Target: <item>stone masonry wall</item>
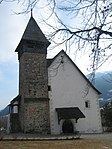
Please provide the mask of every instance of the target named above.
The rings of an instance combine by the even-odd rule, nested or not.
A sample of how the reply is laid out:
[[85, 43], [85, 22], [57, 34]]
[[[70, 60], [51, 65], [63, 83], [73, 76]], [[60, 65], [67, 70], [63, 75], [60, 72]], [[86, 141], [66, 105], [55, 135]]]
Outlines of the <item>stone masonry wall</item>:
[[19, 117], [20, 127], [20, 131], [23, 132], [24, 132], [24, 98], [22, 96], [19, 104]]
[[18, 113], [11, 113], [10, 116], [11, 126], [11, 130], [10, 131], [14, 133], [15, 132], [19, 132], [20, 130], [19, 120], [19, 116]]
[[39, 100], [41, 101], [37, 100], [37, 102], [33, 103], [29, 103], [25, 104], [25, 122], [24, 120], [25, 124], [25, 127], [24, 132], [27, 133], [32, 133], [45, 134], [49, 134], [50, 132], [49, 121], [50, 123], [49, 119], [49, 115], [48, 110], [49, 112], [49, 106], [48, 101], [44, 100], [45, 101]]
[[49, 108], [48, 89], [48, 78], [46, 62], [46, 54], [31, 53], [25, 52], [24, 52], [20, 58], [19, 69], [19, 92], [22, 98], [21, 99], [21, 105], [19, 111], [19, 116], [20, 118], [22, 131], [28, 133], [26, 132], [33, 133], [48, 133], [50, 132], [49, 115]]
[[48, 79], [46, 63], [46, 58], [45, 54], [28, 53], [24, 53], [21, 57], [20, 64], [20, 89], [20, 94], [24, 96], [24, 98], [47, 98], [48, 96]]

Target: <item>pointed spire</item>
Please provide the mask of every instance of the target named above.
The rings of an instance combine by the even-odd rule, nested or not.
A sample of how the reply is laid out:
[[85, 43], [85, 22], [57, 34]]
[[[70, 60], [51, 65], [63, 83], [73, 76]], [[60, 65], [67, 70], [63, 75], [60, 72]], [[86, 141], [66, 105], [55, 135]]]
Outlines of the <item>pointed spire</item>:
[[50, 44], [50, 42], [48, 41], [38, 25], [33, 17], [32, 10], [31, 8], [31, 16], [29, 21], [24, 32], [20, 42], [18, 46], [15, 51], [18, 52], [21, 50], [21, 47], [23, 43], [23, 41], [33, 41], [37, 42], [37, 44], [41, 45], [41, 44], [45, 46], [46, 47], [48, 47]]
[[46, 38], [45, 36], [38, 25], [33, 17], [31, 15], [31, 17], [24, 32], [22, 39], [27, 40], [32, 40], [40, 42], [47, 44], [49, 44], [49, 42]]

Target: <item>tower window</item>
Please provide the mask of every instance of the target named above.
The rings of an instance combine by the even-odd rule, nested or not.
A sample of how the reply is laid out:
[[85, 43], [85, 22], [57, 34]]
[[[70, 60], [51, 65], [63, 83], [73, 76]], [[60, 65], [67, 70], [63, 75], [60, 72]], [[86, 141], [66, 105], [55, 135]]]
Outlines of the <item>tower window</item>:
[[48, 85], [48, 91], [51, 91], [51, 87], [52, 86]]
[[34, 95], [36, 95], [36, 91], [34, 91]]
[[85, 101], [85, 106], [86, 108], [90, 108], [90, 101], [88, 100], [89, 101]]

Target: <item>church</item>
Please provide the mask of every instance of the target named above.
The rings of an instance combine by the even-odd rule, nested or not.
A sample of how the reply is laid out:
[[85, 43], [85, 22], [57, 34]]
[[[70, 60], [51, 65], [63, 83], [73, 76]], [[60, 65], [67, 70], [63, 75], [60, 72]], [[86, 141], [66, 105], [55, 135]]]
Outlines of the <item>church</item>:
[[8, 130], [10, 134], [14, 132], [45, 134], [52, 134], [57, 135], [67, 133], [73, 133], [76, 131], [83, 133], [101, 133], [102, 131], [101, 119], [99, 105], [99, 98], [100, 92], [94, 87], [70, 58], [63, 50], [58, 53], [55, 57], [51, 59], [47, 59], [47, 49], [50, 43], [45, 36], [41, 30], [32, 15], [31, 16], [25, 30], [23, 35], [15, 51], [18, 53], [19, 69], [19, 92], [17, 96], [11, 101], [9, 105], [10, 109]]

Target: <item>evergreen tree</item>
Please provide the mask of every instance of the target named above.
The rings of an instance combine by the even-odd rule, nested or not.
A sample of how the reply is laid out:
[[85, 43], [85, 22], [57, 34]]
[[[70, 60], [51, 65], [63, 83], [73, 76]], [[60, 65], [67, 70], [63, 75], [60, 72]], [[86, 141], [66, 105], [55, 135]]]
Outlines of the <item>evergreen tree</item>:
[[105, 104], [101, 110], [102, 121], [102, 125], [106, 127], [111, 129], [112, 127], [112, 102], [109, 102]]

